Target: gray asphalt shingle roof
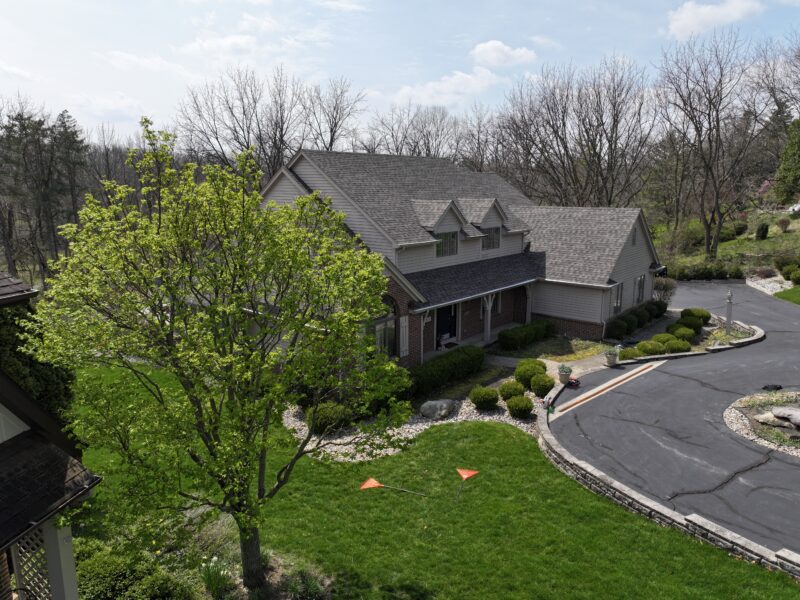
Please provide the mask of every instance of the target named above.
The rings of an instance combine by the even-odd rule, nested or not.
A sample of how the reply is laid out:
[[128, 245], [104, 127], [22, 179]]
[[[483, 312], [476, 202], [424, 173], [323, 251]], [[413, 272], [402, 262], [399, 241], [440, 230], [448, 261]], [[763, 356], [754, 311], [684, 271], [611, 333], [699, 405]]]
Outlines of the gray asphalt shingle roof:
[[[451, 201], [461, 198], [497, 198], [504, 208], [514, 204], [530, 205], [531, 201], [512, 185], [493, 173], [475, 173], [444, 159], [357, 153], [347, 153], [303, 150], [302, 154], [320, 169], [399, 245], [432, 241], [432, 236], [420, 223], [412, 201]], [[430, 214], [424, 217], [429, 221]]]
[[4, 272], [0, 272], [0, 305], [4, 305], [18, 302], [36, 295], [38, 291], [30, 285]]
[[530, 232], [526, 238], [532, 252], [546, 252], [546, 279], [558, 280], [597, 285], [607, 285], [630, 232], [642, 211], [637, 208], [593, 208], [537, 206], [531, 205], [526, 207], [514, 206], [511, 210], [529, 226]]

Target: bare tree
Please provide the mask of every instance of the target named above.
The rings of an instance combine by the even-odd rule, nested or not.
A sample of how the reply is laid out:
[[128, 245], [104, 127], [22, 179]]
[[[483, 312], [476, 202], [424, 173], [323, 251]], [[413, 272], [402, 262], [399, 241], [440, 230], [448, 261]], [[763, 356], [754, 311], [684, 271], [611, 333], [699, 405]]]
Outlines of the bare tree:
[[304, 111], [304, 119], [308, 132], [309, 141], [317, 149], [331, 151], [336, 150], [342, 141], [354, 135], [356, 125], [355, 119], [362, 110], [365, 95], [363, 91], [352, 91], [350, 81], [341, 77], [329, 79], [324, 88], [318, 84], [307, 88], [301, 98]]
[[410, 103], [403, 105], [392, 104], [388, 112], [382, 114], [376, 113], [368, 127], [370, 137], [374, 140], [379, 140], [378, 148], [380, 152], [393, 155], [408, 155], [412, 153], [412, 132], [414, 121], [419, 111], [419, 107]]
[[476, 171], [500, 170], [500, 153], [499, 149], [500, 141], [497, 129], [497, 121], [493, 113], [484, 106], [476, 103], [463, 116], [461, 124], [462, 134], [459, 157], [460, 162], [465, 166]]

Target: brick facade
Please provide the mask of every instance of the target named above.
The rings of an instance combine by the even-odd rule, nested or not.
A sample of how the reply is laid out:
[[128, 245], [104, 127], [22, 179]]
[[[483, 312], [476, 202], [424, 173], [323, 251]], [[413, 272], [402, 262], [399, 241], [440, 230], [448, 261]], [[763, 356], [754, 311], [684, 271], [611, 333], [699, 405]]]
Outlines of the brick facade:
[[[421, 319], [419, 315], [411, 315], [409, 310], [413, 300], [411, 296], [393, 278], [389, 277], [387, 287], [387, 293], [395, 303], [397, 310], [397, 317], [408, 316], [408, 355], [398, 359], [398, 364], [405, 367], [410, 367], [421, 363], [420, 329]], [[397, 332], [398, 342], [400, 334], [398, 326]]]
[[602, 339], [603, 331], [604, 327], [603, 324], [558, 318], [546, 315], [534, 314], [533, 319], [546, 319], [551, 321], [555, 326], [555, 332], [563, 335], [585, 339], [594, 340], [598, 340]]

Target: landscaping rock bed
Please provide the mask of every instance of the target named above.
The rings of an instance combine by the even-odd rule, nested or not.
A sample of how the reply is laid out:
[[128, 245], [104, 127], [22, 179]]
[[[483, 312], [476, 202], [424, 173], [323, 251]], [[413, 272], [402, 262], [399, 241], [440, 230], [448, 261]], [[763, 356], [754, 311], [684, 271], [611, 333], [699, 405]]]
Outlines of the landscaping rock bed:
[[800, 458], [800, 428], [792, 424], [791, 420], [780, 416], [791, 413], [796, 414], [800, 409], [800, 393], [792, 392], [771, 392], [752, 395], [739, 399], [724, 411], [723, 416], [725, 423], [731, 430], [745, 438], [768, 448], [786, 453]]
[[775, 275], [777, 276], [767, 278], [749, 277], [745, 280], [747, 285], [765, 293], [773, 296], [776, 293], [794, 287], [790, 281], [786, 281], [781, 275]]

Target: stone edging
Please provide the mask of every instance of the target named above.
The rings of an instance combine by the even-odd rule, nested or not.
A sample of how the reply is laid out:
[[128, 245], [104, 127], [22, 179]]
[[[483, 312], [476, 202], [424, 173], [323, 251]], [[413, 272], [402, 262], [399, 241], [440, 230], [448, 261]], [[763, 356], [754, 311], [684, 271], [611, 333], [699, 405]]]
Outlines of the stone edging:
[[[784, 548], [775, 552], [717, 524], [697, 514], [683, 515], [617, 481], [588, 463], [576, 458], [557, 441], [550, 430], [548, 415], [542, 406], [537, 406], [537, 421], [539, 425], [538, 443], [542, 451], [558, 469], [590, 490], [608, 498], [632, 512], [640, 514], [663, 526], [673, 527], [696, 538], [726, 550], [730, 553], [773, 570], [782, 571], [800, 581], [800, 554]], [[554, 401], [564, 387], [557, 384], [544, 401]]]

